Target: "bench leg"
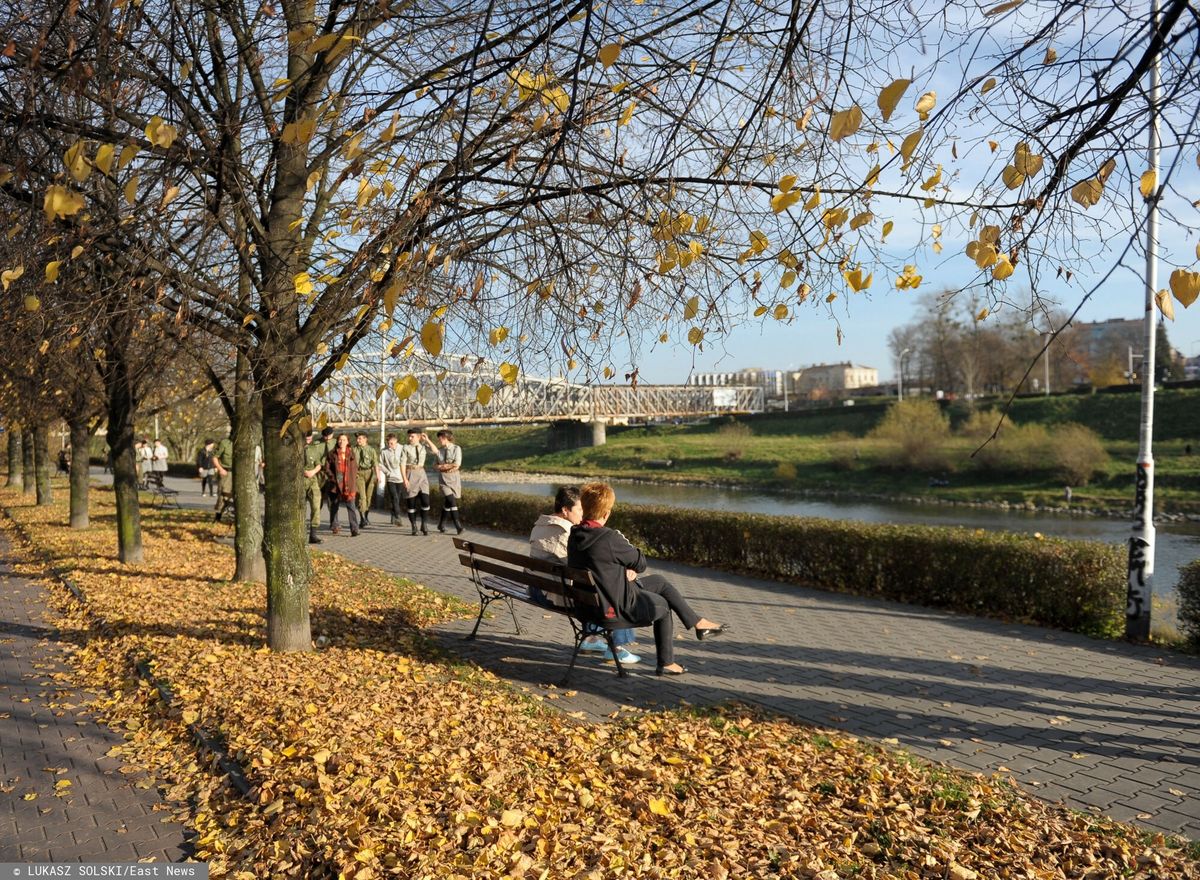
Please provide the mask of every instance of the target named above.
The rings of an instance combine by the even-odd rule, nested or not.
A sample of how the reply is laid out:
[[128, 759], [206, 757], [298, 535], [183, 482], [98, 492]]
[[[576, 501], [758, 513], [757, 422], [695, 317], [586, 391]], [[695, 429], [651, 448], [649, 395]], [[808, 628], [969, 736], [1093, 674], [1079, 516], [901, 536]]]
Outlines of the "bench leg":
[[609, 650], [613, 657], [617, 672], [618, 677], [627, 677], [628, 675], [621, 663], [617, 649], [613, 637], [612, 630], [605, 629], [605, 637]]
[[576, 633], [575, 644], [571, 659], [566, 673], [560, 683], [560, 687], [568, 687], [570, 680], [580, 650], [585, 633], [581, 630]]
[[515, 607], [511, 597], [505, 597], [515, 626], [515, 634], [519, 635], [523, 634], [517, 617], [515, 613]]
[[470, 641], [475, 639], [483, 617], [490, 600], [481, 598], [480, 605], [480, 609], [473, 629], [472, 629], [471, 633], [464, 637], [464, 641]]

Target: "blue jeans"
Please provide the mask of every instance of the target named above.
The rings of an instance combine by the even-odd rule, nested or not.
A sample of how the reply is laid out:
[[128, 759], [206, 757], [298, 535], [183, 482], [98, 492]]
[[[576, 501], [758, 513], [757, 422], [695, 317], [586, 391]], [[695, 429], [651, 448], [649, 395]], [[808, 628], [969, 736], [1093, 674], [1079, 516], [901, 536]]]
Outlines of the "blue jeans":
[[[635, 642], [635, 631], [631, 628], [625, 628], [621, 629], [617, 629], [612, 632], [614, 645], [619, 646]], [[591, 624], [585, 625], [585, 631], [590, 635], [603, 635], [605, 629]]]

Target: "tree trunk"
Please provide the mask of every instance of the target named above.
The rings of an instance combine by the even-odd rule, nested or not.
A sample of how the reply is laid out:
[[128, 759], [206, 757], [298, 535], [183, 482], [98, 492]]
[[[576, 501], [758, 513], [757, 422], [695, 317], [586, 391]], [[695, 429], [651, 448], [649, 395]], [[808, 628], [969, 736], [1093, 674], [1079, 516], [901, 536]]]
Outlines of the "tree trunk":
[[71, 442], [70, 480], [70, 514], [69, 525], [71, 529], [87, 529], [89, 525], [89, 490], [90, 448], [91, 432], [88, 420], [79, 419], [69, 422]]
[[20, 427], [11, 423], [8, 427], [7, 450], [8, 455], [7, 466], [8, 473], [6, 486], [15, 489], [23, 489], [23, 474], [22, 447]]
[[116, 375], [109, 381], [107, 438], [112, 451], [113, 479], [117, 510], [118, 560], [126, 564], [143, 562], [143, 552], [138, 491], [137, 463], [134, 456], [135, 439], [133, 417], [135, 403], [132, 388], [125, 373], [124, 364], [118, 360], [111, 369]]
[[269, 392], [262, 398], [262, 427], [266, 477], [264, 547], [267, 577], [267, 613], [269, 646], [275, 651], [306, 651], [312, 648], [309, 609], [311, 566], [307, 545], [307, 518], [303, 501], [303, 437], [295, 421], [283, 433], [283, 425], [288, 419], [289, 403]]
[[43, 424], [33, 428], [36, 481], [36, 502], [38, 506], [44, 506], [52, 503], [51, 477], [52, 476], [49, 447], [49, 430], [47, 425]]
[[235, 517], [235, 541], [236, 561], [235, 582], [266, 582], [266, 568], [263, 552], [263, 529], [260, 510], [255, 447], [260, 445], [262, 437], [262, 416], [261, 399], [254, 389], [247, 359], [243, 354], [238, 354], [235, 387], [235, 416], [233, 424]]
[[36, 475], [33, 430], [25, 429], [22, 433], [22, 454], [23, 488], [24, 494], [33, 494], [36, 490]]

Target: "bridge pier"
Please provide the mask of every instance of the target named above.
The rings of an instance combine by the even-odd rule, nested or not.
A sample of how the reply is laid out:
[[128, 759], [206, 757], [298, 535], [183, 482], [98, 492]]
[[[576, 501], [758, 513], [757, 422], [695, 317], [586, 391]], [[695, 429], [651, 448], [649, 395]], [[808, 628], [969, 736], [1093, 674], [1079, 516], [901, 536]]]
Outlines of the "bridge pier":
[[595, 419], [590, 422], [591, 428], [591, 447], [601, 446], [606, 444], [606, 432], [607, 422], [603, 419]]
[[549, 427], [548, 444], [551, 450], [562, 450], [584, 448], [606, 444], [606, 432], [607, 424], [605, 420], [598, 419], [589, 421], [577, 420], [567, 420], [552, 422]]

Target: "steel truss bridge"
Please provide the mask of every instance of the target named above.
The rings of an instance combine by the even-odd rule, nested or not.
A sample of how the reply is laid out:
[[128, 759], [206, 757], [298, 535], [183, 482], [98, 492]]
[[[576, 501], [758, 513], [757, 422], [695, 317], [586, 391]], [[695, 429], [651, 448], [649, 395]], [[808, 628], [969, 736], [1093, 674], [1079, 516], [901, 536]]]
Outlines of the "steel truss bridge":
[[[314, 420], [324, 415], [328, 423], [350, 427], [397, 423], [466, 424], [523, 423], [571, 420], [612, 424], [651, 418], [693, 417], [729, 413], [763, 412], [765, 405], [762, 387], [717, 387], [682, 385], [594, 386], [572, 383], [562, 378], [542, 378], [521, 374], [514, 383], [507, 383], [499, 376], [497, 366], [489, 364], [474, 370], [423, 370], [412, 372], [375, 368], [373, 372], [359, 361], [358, 368], [332, 380], [310, 404]], [[410, 375], [418, 381], [417, 389], [401, 400], [396, 386]], [[486, 407], [477, 400], [477, 392], [484, 383], [495, 390]]]

